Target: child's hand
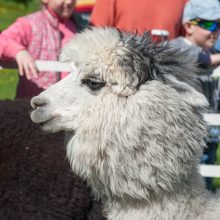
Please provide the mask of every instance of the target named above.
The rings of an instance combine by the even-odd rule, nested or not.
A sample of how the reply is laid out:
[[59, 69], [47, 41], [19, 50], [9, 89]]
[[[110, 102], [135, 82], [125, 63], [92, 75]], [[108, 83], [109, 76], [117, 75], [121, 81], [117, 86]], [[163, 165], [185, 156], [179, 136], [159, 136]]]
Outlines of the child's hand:
[[27, 79], [29, 79], [33, 77], [37, 78], [38, 77], [37, 70], [34, 59], [31, 56], [26, 50], [20, 50], [16, 55], [16, 61], [18, 65], [19, 70], [19, 74], [22, 76], [25, 75]]

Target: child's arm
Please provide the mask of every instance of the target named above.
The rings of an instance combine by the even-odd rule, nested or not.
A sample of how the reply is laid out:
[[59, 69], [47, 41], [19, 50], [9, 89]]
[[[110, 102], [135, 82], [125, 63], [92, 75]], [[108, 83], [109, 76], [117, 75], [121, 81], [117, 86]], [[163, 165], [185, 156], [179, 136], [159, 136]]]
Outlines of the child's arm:
[[20, 76], [25, 74], [28, 79], [32, 77], [36, 77], [37, 75], [37, 71], [34, 60], [28, 52], [26, 48], [27, 48], [31, 40], [31, 27], [29, 23], [23, 18], [19, 18], [18, 20], [1, 33], [0, 38], [0, 59], [11, 59], [16, 60], [17, 64], [18, 64], [19, 72]]
[[204, 52], [200, 53], [199, 52], [198, 60], [199, 66], [203, 68], [207, 68], [213, 66], [215, 67], [216, 66], [220, 65], [220, 53], [216, 53], [214, 54], [207, 52], [204, 53]]
[[18, 65], [19, 73], [22, 77], [24, 75], [29, 79], [33, 77], [37, 78], [37, 68], [34, 60], [28, 52], [27, 50], [21, 50], [16, 54], [16, 58], [15, 58]]
[[215, 66], [220, 65], [220, 53], [215, 53], [217, 54], [211, 54], [210, 57], [211, 62], [210, 63], [211, 66]]

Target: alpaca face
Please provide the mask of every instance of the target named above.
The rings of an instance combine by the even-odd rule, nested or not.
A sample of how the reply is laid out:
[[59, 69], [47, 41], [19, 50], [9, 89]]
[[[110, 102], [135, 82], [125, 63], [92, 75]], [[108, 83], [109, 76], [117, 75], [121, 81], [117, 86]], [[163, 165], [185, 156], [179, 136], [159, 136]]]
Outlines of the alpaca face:
[[43, 92], [38, 96], [32, 99], [31, 103], [34, 110], [31, 115], [31, 119], [36, 123], [40, 124], [43, 130], [47, 131], [54, 132], [61, 130], [70, 131], [75, 131], [79, 126], [79, 117], [84, 117], [83, 112], [90, 107], [89, 106], [93, 104], [96, 97], [100, 94], [102, 89], [106, 85], [100, 79], [92, 77], [87, 77], [81, 78], [81, 75], [75, 67], [75, 72], [66, 77], [65, 79]]
[[[144, 43], [142, 38], [128, 36], [119, 36], [123, 34], [114, 29], [95, 29], [93, 30], [88, 30], [84, 33], [75, 37], [64, 49], [61, 55], [61, 60], [71, 63], [74, 71], [65, 79], [43, 92], [38, 96], [32, 99], [31, 103], [34, 110], [31, 115], [33, 121], [42, 125], [43, 130], [54, 132], [61, 130], [72, 131], [78, 128], [78, 114], [83, 114], [83, 109], [87, 109], [106, 95], [110, 93], [120, 98], [125, 97], [126, 98], [136, 93], [142, 84], [148, 81], [154, 80], [162, 78], [164, 73], [171, 71], [172, 66], [167, 68], [165, 62], [169, 63], [169, 59], [166, 61], [168, 54], [161, 52], [161, 57], [147, 35]], [[193, 96], [187, 96], [187, 94], [192, 92], [192, 88], [183, 83], [179, 82], [175, 77], [170, 77], [172, 86], [184, 91], [185, 100], [191, 100], [193, 105], [206, 105], [203, 98], [197, 93], [197, 97], [198, 103], [191, 99]], [[160, 65], [157, 66], [156, 62], [162, 62], [164, 59], [164, 69], [158, 74]], [[144, 56], [141, 50], [146, 50]]]
[[[88, 109], [92, 106], [107, 93], [111, 93], [122, 96], [128, 96], [135, 93], [139, 83], [145, 77], [141, 70], [138, 70], [134, 73], [135, 68], [144, 68], [138, 65], [132, 58], [125, 55], [130, 53], [127, 48], [123, 45], [117, 31], [110, 29], [105, 30], [105, 31], [97, 29], [96, 32], [88, 30], [88, 34], [74, 38], [74, 44], [70, 43], [62, 52], [61, 59], [66, 62], [70, 62], [73, 68], [73, 72], [65, 79], [53, 86], [36, 97], [32, 99], [31, 103], [34, 110], [31, 115], [32, 120], [36, 123], [40, 123], [43, 130], [54, 132], [59, 130], [74, 131], [78, 128], [79, 118], [81, 117], [85, 118], [84, 114], [84, 110]], [[136, 58], [138, 62], [141, 58], [140, 55], [138, 53]], [[90, 43], [91, 39], [93, 39], [94, 43]], [[99, 44], [101, 41], [101, 46], [99, 49]], [[129, 61], [131, 65], [127, 65]], [[89, 47], [85, 46], [86, 43]]]
[[124, 198], [149, 199], [151, 192], [160, 195], [162, 191], [169, 191], [176, 187], [178, 181], [189, 178], [193, 166], [196, 170], [196, 164], [205, 143], [206, 129], [200, 113], [207, 105], [207, 101], [203, 95], [196, 91], [190, 84], [193, 79], [182, 77], [192, 70], [193, 66], [185, 58], [185, 56], [166, 47], [152, 43], [148, 36], [141, 38], [120, 32], [114, 29], [98, 29], [94, 28], [77, 35], [64, 49], [61, 55], [61, 60], [71, 63], [74, 72], [30, 101], [34, 110], [31, 114], [31, 118], [35, 123], [39, 123], [44, 130], [54, 132], [61, 130], [69, 131], [73, 133], [67, 145], [67, 154], [74, 172], [86, 179], [92, 187], [94, 191], [109, 198], [118, 197]]

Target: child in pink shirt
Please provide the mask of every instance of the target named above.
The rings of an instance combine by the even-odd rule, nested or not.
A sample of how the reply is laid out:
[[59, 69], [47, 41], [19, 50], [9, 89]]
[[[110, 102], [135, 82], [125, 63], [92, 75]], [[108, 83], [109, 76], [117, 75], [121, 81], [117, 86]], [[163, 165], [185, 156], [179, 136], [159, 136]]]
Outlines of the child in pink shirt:
[[43, 5], [42, 10], [18, 19], [14, 23], [1, 33], [0, 38], [0, 60], [16, 60], [19, 70], [20, 79], [18, 85], [16, 98], [31, 98], [58, 81], [60, 77], [57, 73], [47, 72], [37, 72], [34, 60], [57, 60], [61, 47], [73, 37], [77, 30], [76, 23], [73, 17], [73, 10], [76, 0], [42, 0]]

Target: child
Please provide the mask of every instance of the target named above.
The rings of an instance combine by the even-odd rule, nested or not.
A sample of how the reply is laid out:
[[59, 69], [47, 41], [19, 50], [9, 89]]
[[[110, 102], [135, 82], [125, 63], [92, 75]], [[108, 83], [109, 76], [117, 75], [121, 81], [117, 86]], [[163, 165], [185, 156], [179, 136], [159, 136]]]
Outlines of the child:
[[14, 23], [1, 33], [0, 38], [0, 60], [7, 60], [11, 59], [16, 60], [19, 70], [20, 78], [17, 90], [16, 98], [30, 98], [38, 94], [45, 89], [59, 80], [59, 75], [52, 72], [42, 72], [38, 73], [35, 64], [34, 60], [57, 60], [61, 47], [72, 38], [78, 29], [75, 17], [73, 19], [73, 10], [76, 0], [41, 0], [43, 5], [42, 10], [21, 18], [17, 19], [15, 23]]
[[185, 37], [179, 37], [175, 39], [170, 41], [171, 45], [179, 48], [182, 50], [186, 50], [193, 60], [201, 67], [200, 76], [198, 77], [202, 84], [202, 88], [204, 92], [211, 104], [212, 100], [212, 92], [209, 87], [210, 83], [209, 76], [212, 72], [209, 67], [215, 66], [220, 64], [220, 54], [213, 54], [209, 51], [214, 45], [219, 35], [220, 23], [220, 4], [218, 0], [207, 0], [203, 1], [197, 0], [191, 0], [185, 5], [182, 22], [185, 30]]
[[[209, 51], [214, 45], [219, 35], [220, 23], [220, 3], [216, 0], [189, 0], [184, 9], [183, 20], [182, 22], [185, 30], [185, 37], [179, 37], [171, 41], [170, 40], [171, 45], [179, 47], [182, 50], [186, 50], [191, 58], [193, 60], [197, 63], [200, 70], [198, 78], [201, 83], [201, 85], [203, 92], [206, 96], [210, 103], [210, 106], [213, 107], [213, 89], [212, 82], [210, 75], [213, 69], [209, 68], [220, 64], [220, 54], [213, 54]], [[207, 142], [208, 148], [205, 149], [202, 162], [209, 164], [214, 164], [215, 160], [215, 155], [217, 144], [214, 142]], [[209, 190], [213, 189], [212, 188], [212, 178], [206, 178], [206, 185]], [[211, 138], [211, 132], [210, 135]]]

